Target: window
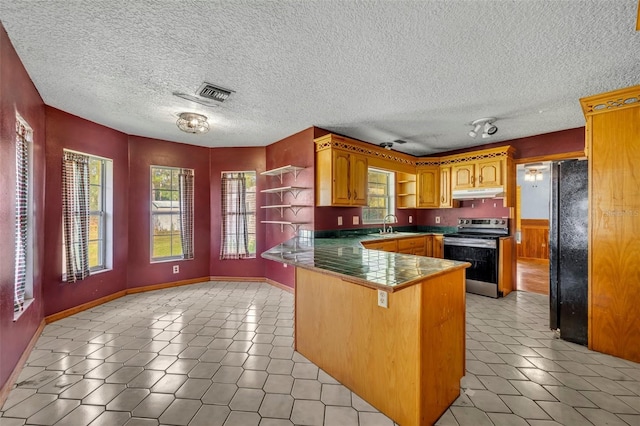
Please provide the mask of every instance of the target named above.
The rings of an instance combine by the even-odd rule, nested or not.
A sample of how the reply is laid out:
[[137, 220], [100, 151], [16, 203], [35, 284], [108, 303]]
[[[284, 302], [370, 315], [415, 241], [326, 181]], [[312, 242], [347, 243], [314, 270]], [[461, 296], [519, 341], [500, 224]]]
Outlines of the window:
[[186, 169], [171, 167], [151, 166], [151, 261], [161, 261], [193, 258], [193, 205], [194, 171], [190, 169]]
[[32, 268], [33, 258], [33, 237], [32, 230], [34, 225], [31, 184], [32, 180], [32, 148], [33, 132], [29, 125], [17, 114], [16, 119], [16, 175], [15, 198], [15, 251], [14, 264], [15, 268], [14, 283], [14, 318], [20, 315], [33, 297], [33, 272]]
[[394, 199], [395, 195], [394, 186], [394, 173], [374, 168], [368, 168], [368, 203], [367, 207], [363, 207], [363, 224], [374, 224], [383, 223], [384, 217], [395, 212], [395, 208]]
[[232, 259], [255, 258], [256, 254], [256, 174], [254, 170], [246, 172], [222, 172], [221, 202], [222, 224], [220, 259]]
[[81, 281], [94, 272], [110, 269], [112, 257], [112, 160], [68, 150], [64, 150], [63, 156], [63, 280], [70, 282]]

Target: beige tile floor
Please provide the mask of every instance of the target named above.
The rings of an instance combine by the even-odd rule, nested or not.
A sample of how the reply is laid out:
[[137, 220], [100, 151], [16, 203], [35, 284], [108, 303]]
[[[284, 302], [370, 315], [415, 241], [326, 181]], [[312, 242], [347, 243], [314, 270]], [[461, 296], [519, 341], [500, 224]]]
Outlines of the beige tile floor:
[[[293, 295], [263, 283], [214, 283], [200, 284], [127, 296], [46, 326], [0, 413], [0, 426], [26, 425], [115, 426], [186, 425], [190, 426], [379, 425], [390, 425], [394, 423], [293, 350]], [[461, 382], [461, 396], [439, 421], [438, 425], [640, 425], [640, 365], [608, 356], [556, 339], [548, 328], [548, 299], [543, 295], [515, 292], [499, 300], [469, 294], [467, 301], [467, 373]]]

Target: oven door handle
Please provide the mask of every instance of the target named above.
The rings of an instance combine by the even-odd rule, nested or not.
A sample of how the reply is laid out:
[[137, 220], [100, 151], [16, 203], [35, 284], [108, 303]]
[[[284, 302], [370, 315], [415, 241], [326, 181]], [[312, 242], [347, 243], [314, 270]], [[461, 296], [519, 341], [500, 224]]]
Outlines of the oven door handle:
[[445, 237], [443, 242], [445, 246], [457, 246], [464, 247], [483, 248], [496, 249], [497, 245], [495, 240], [489, 240], [469, 238]]

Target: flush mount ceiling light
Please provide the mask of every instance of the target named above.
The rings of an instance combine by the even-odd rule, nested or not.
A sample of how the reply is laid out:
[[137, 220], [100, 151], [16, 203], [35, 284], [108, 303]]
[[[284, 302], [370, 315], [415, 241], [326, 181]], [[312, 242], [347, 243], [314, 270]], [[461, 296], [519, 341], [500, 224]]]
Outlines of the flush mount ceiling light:
[[195, 113], [187, 112], [179, 113], [179, 117], [176, 123], [179, 129], [183, 131], [188, 133], [199, 134], [203, 134], [209, 132], [209, 125], [207, 121], [207, 117], [203, 115]]
[[388, 150], [391, 150], [393, 145], [393, 142], [382, 142], [384, 143], [380, 143], [379, 146], [384, 148]]
[[499, 129], [493, 124], [497, 119], [493, 117], [483, 118], [475, 120], [470, 124], [475, 128], [468, 133], [470, 137], [475, 138], [482, 129], [482, 138], [486, 139], [495, 134]]
[[524, 181], [543, 181], [543, 176], [542, 171], [548, 168], [544, 163], [538, 162], [540, 163], [532, 163], [524, 165], [525, 171]]

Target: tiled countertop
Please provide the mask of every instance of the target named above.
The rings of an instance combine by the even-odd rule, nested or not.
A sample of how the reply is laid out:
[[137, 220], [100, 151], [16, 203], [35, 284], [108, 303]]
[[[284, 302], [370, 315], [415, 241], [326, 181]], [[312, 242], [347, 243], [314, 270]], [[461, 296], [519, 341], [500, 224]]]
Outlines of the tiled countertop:
[[261, 254], [263, 258], [307, 269], [339, 276], [344, 280], [367, 286], [392, 292], [417, 283], [427, 278], [457, 269], [469, 267], [468, 263], [464, 262], [366, 249], [362, 247], [361, 242], [392, 238], [399, 238], [434, 234], [416, 233], [399, 233], [386, 236], [375, 234], [342, 238], [329, 238], [295, 237]]

